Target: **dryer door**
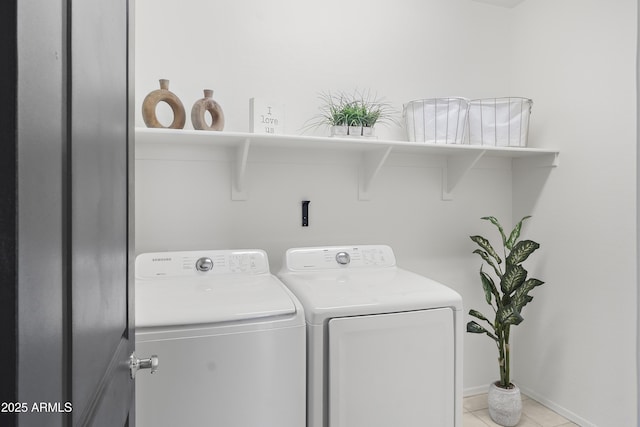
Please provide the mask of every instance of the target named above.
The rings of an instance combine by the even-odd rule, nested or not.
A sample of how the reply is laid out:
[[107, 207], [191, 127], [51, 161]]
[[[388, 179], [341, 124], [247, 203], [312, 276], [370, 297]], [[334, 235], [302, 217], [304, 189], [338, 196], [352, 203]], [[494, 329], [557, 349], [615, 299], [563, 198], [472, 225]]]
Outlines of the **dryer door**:
[[454, 426], [454, 387], [455, 383], [454, 312], [447, 308], [375, 315], [334, 318], [329, 323], [329, 427], [350, 427], [357, 426], [378, 427], [401, 426], [405, 427]]

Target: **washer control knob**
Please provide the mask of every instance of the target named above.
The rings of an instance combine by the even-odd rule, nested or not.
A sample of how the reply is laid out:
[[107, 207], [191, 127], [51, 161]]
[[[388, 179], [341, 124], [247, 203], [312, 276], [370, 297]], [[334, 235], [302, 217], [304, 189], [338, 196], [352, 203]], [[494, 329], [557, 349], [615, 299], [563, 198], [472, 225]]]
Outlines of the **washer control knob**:
[[205, 272], [212, 270], [213, 266], [213, 262], [211, 258], [206, 257], [202, 257], [196, 261], [196, 268], [198, 271]]
[[342, 251], [337, 253], [335, 258], [338, 264], [342, 265], [346, 265], [350, 263], [350, 255], [346, 252]]

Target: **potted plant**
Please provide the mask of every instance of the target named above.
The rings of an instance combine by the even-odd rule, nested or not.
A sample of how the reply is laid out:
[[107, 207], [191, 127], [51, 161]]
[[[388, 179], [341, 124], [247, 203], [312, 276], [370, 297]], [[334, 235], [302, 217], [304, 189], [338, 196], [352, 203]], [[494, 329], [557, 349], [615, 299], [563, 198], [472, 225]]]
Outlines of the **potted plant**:
[[523, 322], [522, 309], [534, 298], [528, 294], [532, 289], [545, 283], [535, 278], [527, 278], [528, 273], [521, 265], [541, 245], [531, 240], [519, 240], [522, 224], [529, 216], [522, 218], [507, 237], [496, 217], [482, 217], [497, 227], [502, 239], [502, 258], [487, 239], [478, 235], [469, 237], [480, 247], [472, 253], [478, 254], [491, 269], [497, 278], [494, 282], [492, 275], [480, 268], [480, 277], [486, 301], [495, 313], [492, 321], [477, 310], [470, 310], [468, 314], [488, 325], [488, 329], [474, 320], [467, 322], [467, 332], [486, 335], [495, 342], [498, 352], [500, 380], [490, 385], [488, 397], [490, 417], [497, 423], [504, 426], [515, 426], [520, 419], [522, 404], [519, 388], [511, 382], [510, 371], [510, 336], [511, 326], [515, 326]]
[[321, 93], [320, 98], [324, 104], [320, 107], [321, 113], [311, 125], [315, 126], [326, 125], [331, 128], [331, 136], [362, 136], [373, 137], [375, 124], [393, 121], [393, 111], [388, 104], [372, 96], [369, 91], [363, 92], [354, 91], [352, 95], [341, 92], [333, 95], [329, 92]]

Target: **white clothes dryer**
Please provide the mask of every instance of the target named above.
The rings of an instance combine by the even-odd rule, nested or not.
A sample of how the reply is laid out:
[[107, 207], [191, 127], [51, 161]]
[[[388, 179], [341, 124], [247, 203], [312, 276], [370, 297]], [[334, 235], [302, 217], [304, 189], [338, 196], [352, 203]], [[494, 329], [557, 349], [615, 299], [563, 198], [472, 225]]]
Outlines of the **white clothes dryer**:
[[387, 427], [391, 426], [414, 427], [462, 427], [462, 345], [463, 325], [462, 298], [455, 291], [430, 279], [397, 267], [391, 247], [380, 245], [361, 246], [294, 248], [287, 251], [279, 277], [299, 299], [304, 308], [307, 326], [307, 427]]
[[266, 252], [259, 250], [210, 250], [205, 251], [172, 252], [140, 254], [136, 259], [135, 311], [136, 329], [136, 352], [141, 355], [157, 355], [159, 360], [158, 371], [152, 375], [136, 375], [136, 425], [140, 427], [192, 427], [213, 426], [236, 427], [302, 427], [305, 421], [305, 324], [302, 306], [286, 287], [270, 273]]

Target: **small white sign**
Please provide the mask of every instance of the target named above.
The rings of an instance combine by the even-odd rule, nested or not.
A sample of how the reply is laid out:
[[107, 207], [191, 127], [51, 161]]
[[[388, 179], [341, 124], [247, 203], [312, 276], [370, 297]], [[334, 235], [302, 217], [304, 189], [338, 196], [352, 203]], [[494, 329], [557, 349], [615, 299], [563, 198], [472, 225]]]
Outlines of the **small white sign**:
[[284, 106], [281, 104], [275, 103], [259, 98], [250, 98], [250, 132], [254, 133], [269, 134], [284, 134]]

